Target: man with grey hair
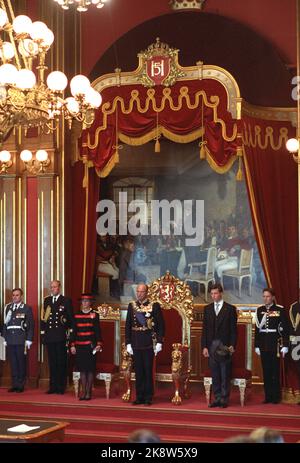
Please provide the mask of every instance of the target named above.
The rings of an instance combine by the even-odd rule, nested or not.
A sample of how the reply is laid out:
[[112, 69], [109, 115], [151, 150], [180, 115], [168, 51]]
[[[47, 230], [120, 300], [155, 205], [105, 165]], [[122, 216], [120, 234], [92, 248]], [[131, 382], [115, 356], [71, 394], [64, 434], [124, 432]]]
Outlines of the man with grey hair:
[[164, 321], [160, 304], [156, 302], [152, 303], [148, 298], [148, 286], [144, 284], [139, 284], [136, 291], [137, 301], [133, 301], [129, 304], [127, 314], [125, 329], [125, 335], [127, 351], [130, 355], [133, 355], [136, 380], [136, 399], [132, 405], [137, 405], [141, 404], [148, 405], [152, 405], [153, 389], [153, 360], [155, 355], [162, 350], [162, 345], [165, 329]]
[[41, 315], [40, 329], [42, 343], [47, 346], [49, 370], [50, 372], [50, 382], [47, 394], [64, 394], [67, 378], [67, 338], [73, 325], [73, 311], [71, 299], [61, 294], [61, 284], [59, 280], [52, 280], [50, 286], [51, 295], [45, 297]]

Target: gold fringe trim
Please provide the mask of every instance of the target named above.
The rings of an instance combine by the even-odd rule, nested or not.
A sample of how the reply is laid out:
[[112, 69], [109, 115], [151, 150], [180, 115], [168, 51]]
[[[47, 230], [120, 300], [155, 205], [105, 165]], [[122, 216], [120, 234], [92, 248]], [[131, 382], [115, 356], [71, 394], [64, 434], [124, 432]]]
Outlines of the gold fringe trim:
[[238, 172], [237, 170], [236, 179], [238, 181], [242, 181], [243, 179], [242, 162], [242, 160], [241, 155], [238, 155], [239, 163]]
[[99, 178], [104, 178], [108, 176], [117, 163], [119, 163], [119, 155], [118, 151], [115, 151], [113, 155], [108, 162], [102, 169], [103, 170], [97, 169], [97, 175], [101, 177]]
[[242, 136], [243, 144], [250, 147], [256, 148], [257, 146], [263, 150], [270, 146], [272, 150], [277, 151], [284, 147], [288, 138], [288, 127], [281, 127], [279, 131], [279, 137], [275, 142], [274, 135], [274, 129], [269, 126], [265, 128], [264, 132], [259, 125], [255, 125], [253, 130], [253, 127], [249, 124], [246, 126], [245, 124]]
[[[220, 174], [223, 174], [229, 171], [236, 160], [238, 156], [233, 156], [227, 163], [225, 166], [218, 166], [215, 162], [210, 152], [206, 146], [205, 147], [205, 156], [207, 161], [212, 169], [216, 172]], [[116, 156], [116, 152], [115, 152], [106, 165], [101, 170], [97, 168], [96, 170], [97, 174], [100, 178], [104, 178], [108, 176], [118, 161], [118, 156]]]
[[133, 146], [138, 146], [142, 145], [151, 141], [157, 137], [162, 135], [166, 138], [176, 143], [189, 143], [195, 141], [203, 135], [204, 131], [202, 127], [190, 133], [185, 135], [181, 135], [175, 134], [170, 131], [162, 126], [158, 126], [158, 128], [153, 129], [146, 134], [140, 137], [130, 137], [124, 134], [119, 133], [119, 139], [124, 143]]
[[208, 99], [206, 92], [202, 90], [195, 93], [194, 96], [194, 102], [192, 102], [189, 93], [189, 88], [184, 86], [179, 89], [178, 103], [176, 104], [173, 100], [170, 87], [163, 90], [163, 95], [159, 104], [157, 104], [155, 96], [155, 89], [148, 89], [146, 99], [144, 100], [142, 105], [138, 90], [132, 90], [130, 99], [126, 108], [124, 98], [117, 96], [115, 97], [112, 103], [108, 102], [104, 103], [101, 108], [103, 115], [103, 124], [96, 129], [94, 136], [94, 142], [92, 142], [89, 131], [87, 134], [87, 145], [89, 149], [95, 149], [99, 143], [99, 136], [107, 127], [107, 117], [116, 112], [118, 105], [123, 114], [129, 114], [134, 110], [141, 114], [144, 114], [148, 112], [150, 107], [157, 113], [163, 112], [167, 104], [172, 111], [181, 111], [185, 107], [192, 110], [199, 108], [202, 101], [205, 106], [213, 110], [213, 119], [215, 123], [220, 123], [222, 130], [222, 136], [225, 141], [230, 142], [236, 139], [237, 133], [237, 125], [235, 122], [231, 135], [227, 134], [227, 130], [226, 123], [223, 119], [219, 118], [217, 113], [220, 100], [217, 95], [213, 95]]

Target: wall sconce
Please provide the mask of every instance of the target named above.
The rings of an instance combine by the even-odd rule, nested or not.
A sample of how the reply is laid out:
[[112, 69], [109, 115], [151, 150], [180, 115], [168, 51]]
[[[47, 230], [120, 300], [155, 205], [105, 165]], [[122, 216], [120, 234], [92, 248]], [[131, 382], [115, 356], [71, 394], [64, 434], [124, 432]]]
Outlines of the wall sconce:
[[46, 150], [39, 150], [36, 152], [35, 159], [33, 157], [33, 153], [29, 150], [24, 150], [20, 153], [20, 157], [23, 162], [25, 166], [24, 171], [28, 171], [28, 172], [33, 174], [44, 173], [46, 168], [50, 165], [50, 160], [48, 156], [48, 154]]
[[13, 163], [11, 159], [11, 154], [10, 152], [6, 150], [2, 150], [0, 153], [0, 173], [7, 173], [7, 170], [11, 167]]

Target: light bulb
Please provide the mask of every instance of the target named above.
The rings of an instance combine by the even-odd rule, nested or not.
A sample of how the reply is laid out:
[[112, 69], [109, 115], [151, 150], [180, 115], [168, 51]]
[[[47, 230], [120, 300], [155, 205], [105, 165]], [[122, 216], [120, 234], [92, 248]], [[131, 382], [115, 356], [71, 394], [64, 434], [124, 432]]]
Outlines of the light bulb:
[[0, 10], [0, 28], [3, 28], [8, 22], [8, 18], [6, 13], [5, 10], [1, 9]]
[[31, 151], [29, 150], [24, 150], [20, 153], [20, 157], [23, 162], [29, 162], [31, 161], [33, 156]]
[[0, 83], [5, 84], [15, 84], [17, 77], [18, 71], [16, 67], [14, 65], [10, 64], [4, 64], [0, 66]]
[[286, 148], [290, 153], [294, 153], [298, 152], [299, 146], [299, 142], [296, 138], [292, 138], [288, 140], [287, 140], [286, 144]]
[[4, 150], [0, 152], [0, 161], [4, 163], [5, 162], [9, 162], [11, 158], [11, 153], [9, 151], [5, 150]]
[[65, 101], [67, 109], [71, 114], [76, 114], [78, 113], [80, 108], [79, 107], [79, 103], [72, 97], [67, 97]]
[[30, 30], [30, 35], [33, 40], [43, 40], [45, 36], [47, 33], [48, 28], [47, 28], [46, 24], [40, 21], [36, 21], [32, 23]]
[[74, 96], [82, 94], [85, 94], [86, 92], [90, 87], [90, 82], [88, 78], [82, 75], [77, 75], [71, 79], [70, 85], [71, 93]]
[[29, 34], [31, 29], [32, 23], [32, 21], [28, 16], [24, 15], [18, 15], [13, 21], [13, 27], [14, 31], [17, 35], [20, 34]]
[[43, 162], [47, 161], [48, 157], [48, 154], [46, 150], [38, 150], [36, 153], [36, 158], [39, 162]]
[[14, 50], [13, 45], [9, 42], [4, 42], [3, 41], [2, 46], [0, 49], [0, 55], [3, 61], [9, 60], [13, 58], [14, 56]]
[[54, 40], [54, 35], [52, 31], [48, 28], [47, 31], [45, 31], [43, 39], [43, 44], [48, 47], [50, 47], [52, 44]]
[[99, 108], [102, 102], [102, 98], [99, 92], [98, 92], [94, 89], [91, 86], [87, 92], [86, 91], [85, 97], [85, 101], [93, 108]]
[[68, 82], [67, 78], [63, 72], [57, 71], [53, 71], [48, 75], [47, 80], [47, 84], [50, 89], [49, 90], [62, 92], [67, 86]]
[[36, 82], [36, 77], [33, 71], [26, 69], [22, 69], [18, 71], [16, 79], [16, 85], [17, 87], [25, 90], [26, 89], [31, 89], [35, 86]]

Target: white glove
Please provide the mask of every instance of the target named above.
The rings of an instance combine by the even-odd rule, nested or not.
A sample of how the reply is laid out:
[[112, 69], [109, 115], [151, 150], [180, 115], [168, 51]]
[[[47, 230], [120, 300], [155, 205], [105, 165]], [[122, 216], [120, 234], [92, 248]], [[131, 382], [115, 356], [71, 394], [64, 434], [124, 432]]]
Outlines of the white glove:
[[131, 355], [133, 355], [133, 350], [131, 344], [127, 344], [126, 348], [127, 352]]
[[157, 343], [154, 349], [154, 351], [155, 357], [162, 349], [162, 345], [161, 343]]
[[283, 357], [288, 353], [288, 347], [282, 347], [280, 350], [281, 353]]
[[5, 341], [4, 340], [3, 345], [6, 347], [7, 346], [7, 342]]
[[25, 343], [26, 348], [29, 349], [30, 349], [31, 345], [32, 345], [32, 341], [26, 340]]
[[255, 353], [260, 356], [260, 349], [259, 348], [255, 348]]

